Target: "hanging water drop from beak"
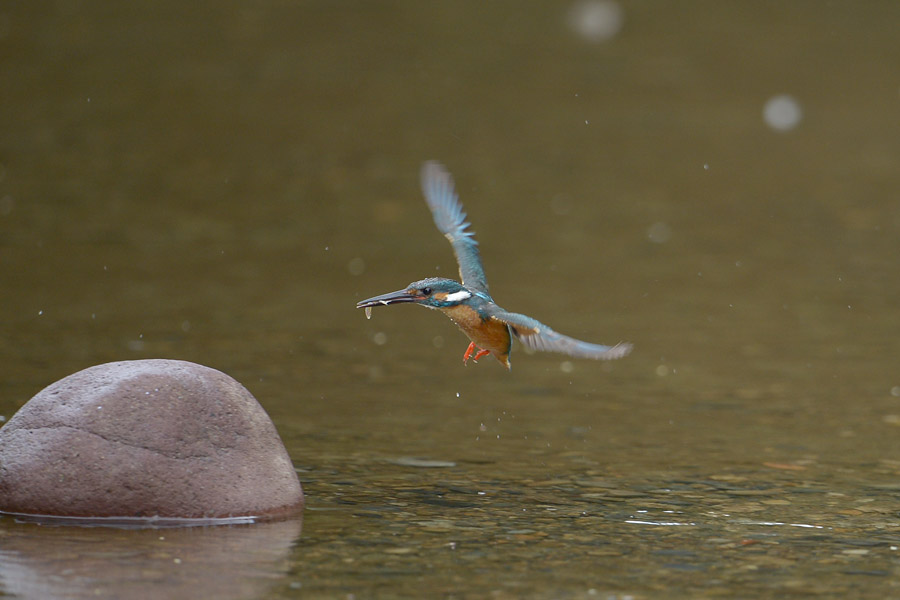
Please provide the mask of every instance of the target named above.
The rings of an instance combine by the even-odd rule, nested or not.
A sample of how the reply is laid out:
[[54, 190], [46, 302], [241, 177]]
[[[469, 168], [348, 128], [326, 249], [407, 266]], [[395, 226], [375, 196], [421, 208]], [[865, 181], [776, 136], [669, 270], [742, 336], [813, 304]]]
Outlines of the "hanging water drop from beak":
[[365, 314], [367, 319], [371, 319], [372, 312], [372, 308], [371, 306], [367, 306], [364, 310], [365, 310]]

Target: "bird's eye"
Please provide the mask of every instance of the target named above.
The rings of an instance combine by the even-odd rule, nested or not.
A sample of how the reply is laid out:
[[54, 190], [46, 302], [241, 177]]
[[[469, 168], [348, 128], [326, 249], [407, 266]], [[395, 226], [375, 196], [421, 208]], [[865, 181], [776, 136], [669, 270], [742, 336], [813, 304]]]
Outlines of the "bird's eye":
[[421, 289], [421, 293], [425, 296], [429, 296], [432, 294], [432, 290], [430, 287], [426, 287]]

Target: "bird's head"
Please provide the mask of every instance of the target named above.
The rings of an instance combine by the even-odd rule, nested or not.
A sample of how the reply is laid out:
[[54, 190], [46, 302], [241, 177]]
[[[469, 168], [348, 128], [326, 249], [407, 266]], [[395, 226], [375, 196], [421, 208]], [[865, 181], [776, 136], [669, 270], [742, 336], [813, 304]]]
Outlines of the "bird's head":
[[457, 281], [441, 278], [429, 278], [413, 282], [404, 289], [370, 298], [357, 303], [357, 308], [369, 308], [380, 305], [387, 305], [399, 303], [414, 303], [434, 309], [444, 309], [465, 303], [473, 298], [473, 293]]

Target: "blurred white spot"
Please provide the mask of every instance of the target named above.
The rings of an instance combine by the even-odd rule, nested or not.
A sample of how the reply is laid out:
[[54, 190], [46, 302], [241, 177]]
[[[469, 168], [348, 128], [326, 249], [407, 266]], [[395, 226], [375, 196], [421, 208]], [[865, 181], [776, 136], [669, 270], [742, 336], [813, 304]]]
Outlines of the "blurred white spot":
[[586, 40], [592, 42], [602, 42], [613, 38], [622, 28], [624, 17], [622, 9], [617, 2], [610, 0], [579, 0], [570, 7], [567, 16], [567, 23], [572, 30]]
[[43, 314], [43, 310], [39, 310], [38, 312], [38, 316], [42, 316]]
[[128, 349], [132, 351], [139, 351], [143, 350], [144, 346], [144, 342], [140, 340], [130, 340], [127, 344]]
[[384, 332], [379, 332], [373, 335], [373, 339], [374, 343], [379, 346], [387, 344], [387, 336]]
[[565, 194], [556, 194], [551, 200], [550, 205], [554, 214], [562, 216], [568, 214], [571, 210], [571, 200], [569, 196]]
[[347, 266], [348, 270], [351, 275], [357, 276], [362, 274], [365, 270], [365, 263], [363, 259], [359, 257], [357, 257], [350, 260]]
[[181, 324], [181, 329], [183, 332], [187, 332], [191, 330], [191, 325], [189, 321], [188, 320], [184, 320]]
[[444, 340], [442, 336], [435, 336], [432, 341], [435, 348], [442, 348], [444, 345]]
[[798, 102], [792, 97], [788, 95], [779, 95], [771, 98], [766, 102], [763, 113], [764, 120], [767, 125], [773, 129], [780, 131], [787, 131], [792, 129], [797, 126], [802, 119], [802, 110]]
[[708, 171], [709, 169], [710, 168], [708, 163], [706, 163], [703, 165], [703, 169]]
[[891, 388], [890, 394], [895, 397], [900, 397], [900, 386], [895, 386]]
[[560, 363], [560, 370], [565, 373], [572, 373], [574, 370], [574, 364], [570, 361], [564, 361]]
[[656, 369], [656, 374], [661, 377], [664, 376], [668, 375], [669, 371], [668, 367], [665, 365], [659, 365]]
[[655, 222], [647, 229], [647, 235], [649, 240], [655, 243], [666, 243], [671, 237], [671, 228], [665, 222]]

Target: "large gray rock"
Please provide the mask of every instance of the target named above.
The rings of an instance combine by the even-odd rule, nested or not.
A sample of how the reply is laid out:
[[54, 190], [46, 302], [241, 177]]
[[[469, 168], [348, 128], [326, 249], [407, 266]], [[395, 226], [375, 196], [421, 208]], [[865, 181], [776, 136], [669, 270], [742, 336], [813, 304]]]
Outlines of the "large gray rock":
[[0, 512], [75, 517], [211, 518], [284, 515], [303, 509], [303, 494], [292, 463], [268, 415], [250, 393], [234, 379], [214, 369], [187, 362], [172, 360], [138, 360], [104, 364], [80, 371], [45, 388], [21, 408], [0, 431]]

